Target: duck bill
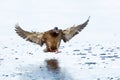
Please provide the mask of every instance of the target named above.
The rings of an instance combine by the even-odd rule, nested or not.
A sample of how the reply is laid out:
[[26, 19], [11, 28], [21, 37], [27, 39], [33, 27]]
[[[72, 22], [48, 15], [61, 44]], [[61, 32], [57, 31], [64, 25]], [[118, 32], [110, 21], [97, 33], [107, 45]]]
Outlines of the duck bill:
[[54, 30], [54, 31], [57, 35], [59, 32], [59, 30]]

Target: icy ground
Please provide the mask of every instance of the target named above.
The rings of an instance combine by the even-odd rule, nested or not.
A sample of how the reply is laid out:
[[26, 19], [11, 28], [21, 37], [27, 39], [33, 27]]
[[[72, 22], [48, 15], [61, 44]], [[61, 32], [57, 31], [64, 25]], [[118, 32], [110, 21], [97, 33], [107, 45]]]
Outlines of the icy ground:
[[[0, 80], [120, 80], [120, 44], [119, 40], [114, 40], [97, 42], [81, 41], [76, 41], [74, 40], [65, 44], [63, 43], [61, 44], [60, 49], [61, 53], [57, 54], [51, 53], [44, 53], [42, 50], [45, 48], [43, 47], [39, 47], [38, 45], [30, 43], [25, 41], [20, 38], [11, 37], [7, 37], [7, 38], [0, 40]], [[51, 60], [52, 59], [56, 61], [55, 63], [48, 63], [46, 62]], [[55, 66], [55, 68], [51, 68], [48, 66]], [[54, 64], [56, 65], [51, 65]]]

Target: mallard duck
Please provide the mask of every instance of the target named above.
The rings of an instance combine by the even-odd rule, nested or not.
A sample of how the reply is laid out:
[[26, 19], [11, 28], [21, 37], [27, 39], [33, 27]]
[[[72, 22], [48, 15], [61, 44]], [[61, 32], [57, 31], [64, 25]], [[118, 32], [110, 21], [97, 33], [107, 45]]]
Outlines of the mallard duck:
[[41, 46], [42, 47], [44, 43], [46, 45], [46, 49], [43, 51], [48, 52], [58, 52], [58, 49], [60, 45], [62, 39], [64, 43], [65, 42], [68, 42], [70, 40], [76, 35], [80, 32], [85, 28], [89, 21], [90, 16], [85, 22], [79, 25], [75, 26], [75, 25], [71, 27], [64, 30], [57, 28], [59, 27], [54, 27], [53, 29], [43, 32], [31, 32], [24, 30], [18, 25], [15, 26], [15, 29], [16, 33], [24, 39], [26, 39], [26, 40], [37, 44]]

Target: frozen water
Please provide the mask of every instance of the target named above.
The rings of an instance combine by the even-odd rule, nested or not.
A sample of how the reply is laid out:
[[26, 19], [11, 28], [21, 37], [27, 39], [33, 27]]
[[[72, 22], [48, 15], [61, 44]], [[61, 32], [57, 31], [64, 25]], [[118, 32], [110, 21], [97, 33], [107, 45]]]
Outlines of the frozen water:
[[[50, 53], [44, 53], [42, 48], [29, 42], [27, 42], [21, 39], [15, 39], [15, 37], [10, 37], [12, 38], [8, 38], [7, 40], [4, 38], [5, 41], [1, 41], [0, 44], [0, 69], [0, 80], [46, 80], [119, 80], [120, 78], [119, 71], [120, 67], [120, 53], [119, 55], [120, 50], [118, 42], [109, 44], [105, 43], [101, 43], [87, 42], [82, 42], [72, 41], [68, 43], [66, 43], [70, 45], [63, 44], [62, 42], [60, 50], [62, 52], [58, 54]], [[47, 60], [51, 60], [51, 59], [55, 60], [48, 64], [46, 61]], [[48, 66], [54, 67], [53, 68], [54, 69], [49, 68]], [[55, 65], [55, 69], [54, 66], [54, 64]], [[19, 40], [19, 44], [18, 42]]]

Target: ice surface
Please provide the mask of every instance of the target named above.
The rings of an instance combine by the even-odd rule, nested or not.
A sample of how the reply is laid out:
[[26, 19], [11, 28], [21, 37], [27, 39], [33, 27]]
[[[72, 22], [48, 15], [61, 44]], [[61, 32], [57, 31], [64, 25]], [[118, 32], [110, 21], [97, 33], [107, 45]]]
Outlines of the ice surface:
[[[17, 39], [14, 37], [13, 37], [6, 39], [5, 37], [4, 40], [6, 41], [1, 41], [0, 44], [0, 80], [46, 80], [119, 80], [120, 78], [119, 69], [120, 71], [120, 56], [119, 52], [120, 52], [119, 42], [114, 41], [112, 42], [95, 43], [91, 41], [92, 42], [87, 42], [75, 41], [75, 40], [65, 44], [63, 43], [61, 44], [60, 49], [61, 53], [57, 54], [51, 53], [45, 53], [44, 54], [43, 49], [45, 49], [35, 44], [28, 42], [25, 41], [21, 39]], [[52, 59], [57, 61], [53, 63], [58, 66], [57, 69], [55, 68], [52, 69], [47, 66], [55, 67], [52, 64], [53, 62], [49, 64], [47, 64], [46, 60], [50, 61]]]

